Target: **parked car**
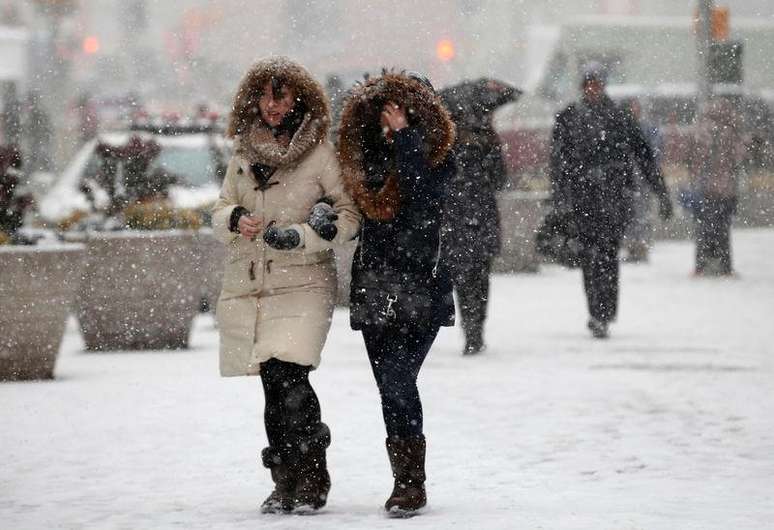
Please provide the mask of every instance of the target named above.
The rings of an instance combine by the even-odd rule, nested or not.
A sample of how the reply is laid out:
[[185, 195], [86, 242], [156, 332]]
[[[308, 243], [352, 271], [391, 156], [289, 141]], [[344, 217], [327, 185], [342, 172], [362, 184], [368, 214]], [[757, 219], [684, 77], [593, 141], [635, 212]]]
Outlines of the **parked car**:
[[[151, 170], [167, 177], [175, 177], [175, 184], [169, 188], [170, 199], [177, 208], [200, 208], [216, 200], [230, 152], [230, 144], [224, 138], [218, 125], [202, 123], [178, 124], [166, 124], [148, 121], [122, 130], [102, 133], [82, 146], [40, 201], [39, 210], [44, 221], [56, 224], [80, 210], [88, 212], [94, 207], [104, 207], [107, 196], [96, 181], [101, 162], [97, 147], [102, 144], [122, 146], [135, 134], [146, 141], [152, 139], [160, 146], [161, 151], [153, 161]], [[85, 191], [88, 186], [93, 195], [94, 206], [89, 200]]]

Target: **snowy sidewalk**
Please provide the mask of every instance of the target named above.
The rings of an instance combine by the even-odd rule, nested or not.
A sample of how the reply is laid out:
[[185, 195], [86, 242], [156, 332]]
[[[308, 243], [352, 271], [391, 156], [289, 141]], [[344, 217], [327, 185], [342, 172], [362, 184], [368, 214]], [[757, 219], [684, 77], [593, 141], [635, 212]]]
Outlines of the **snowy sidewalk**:
[[197, 529], [315, 528], [320, 529], [422, 528], [742, 530], [774, 528], [774, 229], [735, 232], [736, 265], [742, 277], [731, 280], [691, 279], [692, 244], [660, 242], [649, 265], [624, 265], [620, 318], [608, 342], [596, 342], [588, 337], [579, 272], [546, 267], [540, 275], [502, 276], [494, 280], [486, 355], [462, 359], [459, 329], [443, 330], [429, 357], [420, 381], [428, 440], [429, 509], [424, 516], [401, 522], [387, 519], [378, 510], [391, 487], [377, 393], [359, 334], [349, 331], [346, 312], [337, 312], [321, 368], [313, 376], [334, 441], [328, 457], [334, 485], [325, 511], [314, 517], [261, 516], [256, 509], [270, 489], [268, 471], [259, 468], [258, 453], [264, 443], [259, 382], [253, 378], [222, 379], [217, 376], [217, 334], [209, 317], [199, 318], [189, 352], [86, 354], [74, 324], [69, 327], [54, 382], [0, 384], [0, 527], [17, 530], [62, 528]]

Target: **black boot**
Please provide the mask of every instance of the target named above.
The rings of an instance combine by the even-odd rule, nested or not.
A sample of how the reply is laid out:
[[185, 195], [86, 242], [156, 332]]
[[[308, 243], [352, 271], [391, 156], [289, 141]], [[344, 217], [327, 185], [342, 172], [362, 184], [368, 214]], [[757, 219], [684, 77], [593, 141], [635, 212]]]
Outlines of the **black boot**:
[[475, 355], [481, 353], [485, 348], [483, 336], [483, 322], [476, 322], [474, 323], [468, 323], [463, 325], [464, 334], [466, 339], [465, 347], [463, 351], [463, 355]]
[[261, 504], [261, 513], [290, 513], [293, 508], [294, 494], [297, 482], [296, 459], [291, 451], [280, 451], [272, 447], [268, 447], [262, 450], [262, 460], [264, 467], [270, 469], [272, 479], [275, 484], [275, 488], [266, 500]]
[[463, 355], [465, 356], [478, 354], [484, 351], [485, 347], [482, 336], [480, 334], [466, 339], [466, 343], [463, 351]]
[[330, 477], [327, 468], [326, 450], [331, 442], [330, 431], [326, 424], [320, 423], [319, 429], [316, 433], [300, 438], [297, 445], [299, 458], [297, 470], [297, 481], [293, 495], [293, 513], [303, 514], [313, 512], [322, 508], [326, 504], [331, 485]]
[[606, 321], [602, 321], [592, 317], [589, 320], [587, 325], [589, 329], [592, 333], [593, 337], [597, 339], [607, 339], [609, 336], [608, 324]]
[[386, 440], [386, 446], [395, 481], [393, 492], [385, 504], [386, 511], [391, 515], [399, 517], [409, 517], [417, 514], [418, 510], [424, 507], [427, 501], [424, 483], [426, 479], [425, 470], [426, 440], [423, 435], [406, 438], [399, 438], [391, 437]]

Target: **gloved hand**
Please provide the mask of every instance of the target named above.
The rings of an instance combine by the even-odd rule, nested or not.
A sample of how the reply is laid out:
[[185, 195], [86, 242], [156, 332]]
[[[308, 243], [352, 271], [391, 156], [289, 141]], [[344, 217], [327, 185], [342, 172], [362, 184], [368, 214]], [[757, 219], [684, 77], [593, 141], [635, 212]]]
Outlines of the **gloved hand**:
[[339, 218], [332, 206], [324, 202], [319, 202], [312, 208], [307, 222], [312, 229], [323, 239], [327, 241], [332, 241], [335, 237], [337, 233], [337, 227], [334, 222]]
[[266, 243], [273, 248], [279, 250], [290, 250], [298, 247], [300, 243], [300, 235], [294, 228], [278, 228], [273, 220], [267, 227], [263, 235], [263, 238]]
[[662, 219], [666, 221], [673, 217], [673, 208], [671, 200], [668, 196], [665, 195], [660, 198], [659, 205], [659, 214]]

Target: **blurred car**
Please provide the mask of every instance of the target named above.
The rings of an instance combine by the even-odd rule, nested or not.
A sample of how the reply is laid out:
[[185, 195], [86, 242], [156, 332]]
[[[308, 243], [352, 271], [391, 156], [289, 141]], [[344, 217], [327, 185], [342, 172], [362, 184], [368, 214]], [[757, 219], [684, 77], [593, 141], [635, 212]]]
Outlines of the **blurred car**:
[[[82, 146], [40, 201], [39, 210], [41, 217], [49, 223], [58, 223], [78, 211], [88, 212], [96, 208], [107, 207], [108, 195], [97, 183], [102, 161], [97, 149], [100, 144], [115, 146], [125, 145], [133, 136], [139, 136], [143, 141], [154, 140], [162, 149], [152, 162], [149, 171], [174, 178], [175, 183], [169, 189], [169, 198], [175, 207], [186, 208], [202, 208], [216, 200], [230, 153], [230, 143], [223, 136], [220, 125], [211, 120], [190, 123], [147, 121], [135, 124], [123, 130], [102, 133]], [[86, 186], [93, 195], [93, 205], [83, 190]]]

